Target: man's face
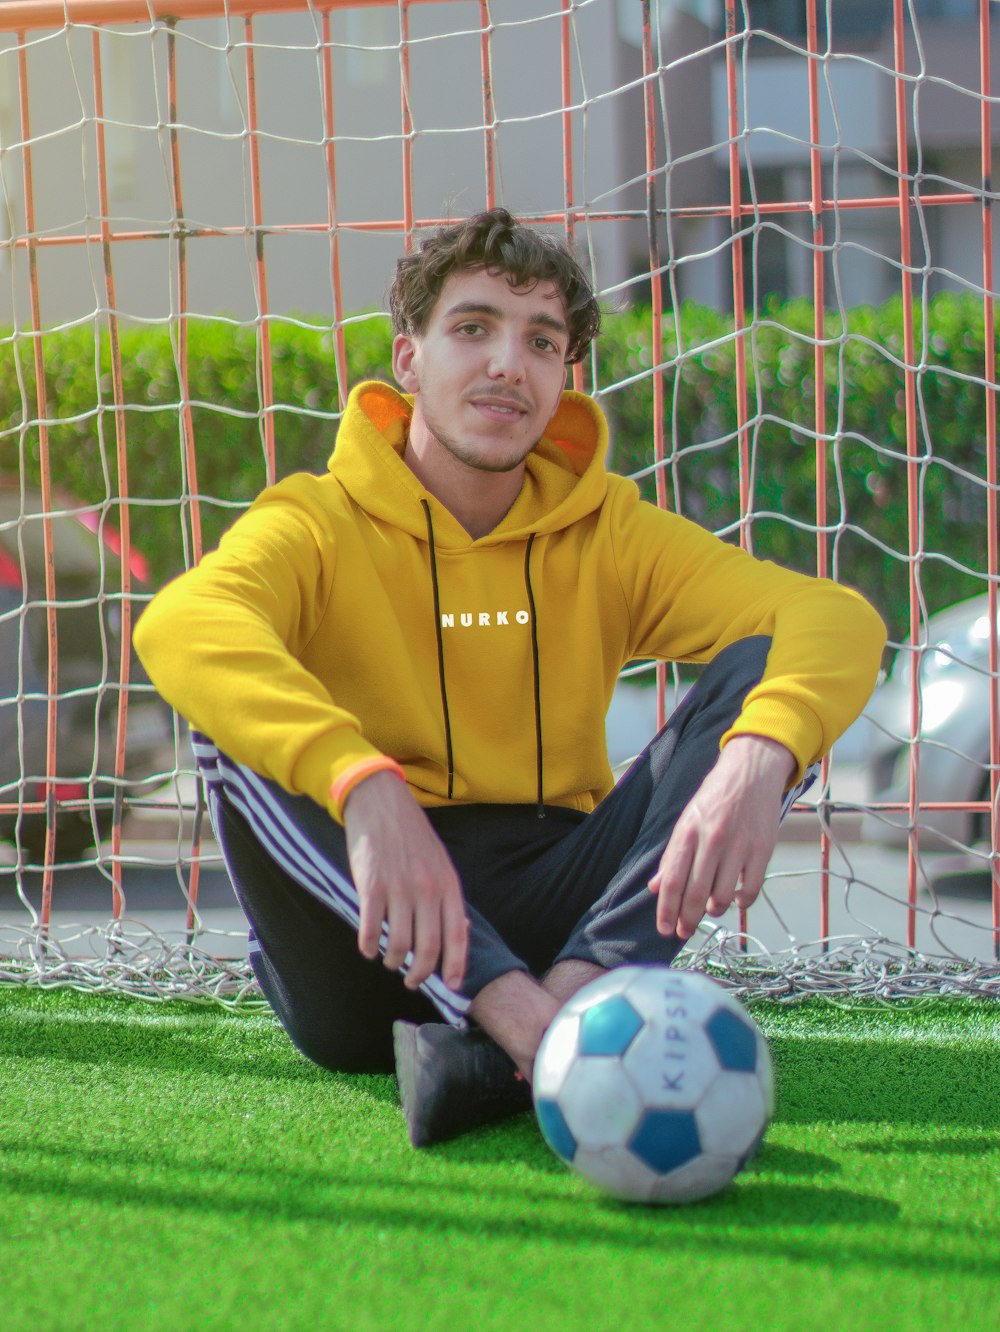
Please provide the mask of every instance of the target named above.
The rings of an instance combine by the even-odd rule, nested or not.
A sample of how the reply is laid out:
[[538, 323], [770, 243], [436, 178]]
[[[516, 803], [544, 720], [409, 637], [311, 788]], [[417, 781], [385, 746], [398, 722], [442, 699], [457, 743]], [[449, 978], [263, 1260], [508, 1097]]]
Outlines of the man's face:
[[505, 275], [479, 270], [453, 273], [446, 281], [422, 335], [398, 335], [393, 346], [393, 369], [400, 386], [415, 397], [410, 442], [433, 467], [436, 457], [451, 467], [454, 460], [481, 472], [510, 472], [520, 465], [543, 434], [556, 409], [565, 381], [569, 334], [563, 300], [553, 282], [540, 282], [530, 288], [511, 288]]

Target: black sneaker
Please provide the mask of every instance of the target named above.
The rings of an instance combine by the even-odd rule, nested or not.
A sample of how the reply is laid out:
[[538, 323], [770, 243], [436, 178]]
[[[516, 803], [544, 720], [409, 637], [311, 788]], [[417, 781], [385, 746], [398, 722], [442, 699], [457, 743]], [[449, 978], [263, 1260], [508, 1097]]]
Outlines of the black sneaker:
[[393, 1027], [396, 1070], [401, 1102], [412, 1143], [417, 1148], [441, 1142], [521, 1112], [531, 1107], [530, 1084], [518, 1074], [514, 1063], [483, 1030], [459, 1030], [442, 1023], [413, 1024], [398, 1020]]

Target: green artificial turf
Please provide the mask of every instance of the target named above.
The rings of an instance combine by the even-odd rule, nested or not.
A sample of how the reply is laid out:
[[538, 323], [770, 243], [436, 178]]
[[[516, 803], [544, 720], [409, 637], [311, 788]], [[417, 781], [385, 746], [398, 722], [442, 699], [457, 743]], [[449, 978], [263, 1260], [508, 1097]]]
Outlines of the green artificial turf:
[[546, 1148], [530, 1115], [418, 1154], [407, 1143], [391, 1077], [329, 1075], [298, 1056], [269, 1014], [24, 989], [0, 990], [0, 1329], [372, 1328], [431, 1329], [798, 1329], [988, 1329], [1000, 1327], [1000, 1004], [943, 1002], [915, 1008], [754, 1007], [772, 1045], [780, 1084], [777, 1114], [761, 1153], [730, 1189], [698, 1205], [658, 1209], [622, 1205], [600, 1196], [566, 1170]]

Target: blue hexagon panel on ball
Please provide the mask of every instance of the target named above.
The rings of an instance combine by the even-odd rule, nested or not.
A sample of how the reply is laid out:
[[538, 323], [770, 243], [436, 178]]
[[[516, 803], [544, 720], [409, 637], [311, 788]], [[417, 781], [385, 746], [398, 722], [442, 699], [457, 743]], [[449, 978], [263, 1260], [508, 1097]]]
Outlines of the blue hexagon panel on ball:
[[627, 1144], [629, 1151], [656, 1173], [664, 1175], [696, 1159], [702, 1152], [696, 1117], [692, 1111], [649, 1109], [644, 1114], [634, 1134]]
[[743, 1017], [721, 1006], [706, 1023], [706, 1031], [722, 1067], [727, 1070], [753, 1072], [756, 1066], [757, 1052], [756, 1029], [747, 1016]]
[[572, 1163], [577, 1147], [577, 1143], [567, 1124], [557, 1101], [541, 1099], [536, 1102], [535, 1108], [539, 1124], [545, 1139], [554, 1152], [568, 1162]]
[[539, 1125], [549, 1146], [579, 1175], [616, 1197], [630, 1201], [666, 1204], [698, 1200], [727, 1186], [752, 1157], [764, 1135], [773, 1107], [773, 1076], [769, 1050], [761, 1032], [737, 998], [705, 974], [657, 966], [617, 967], [581, 990], [562, 1008], [548, 1029], [536, 1058], [533, 1087]]
[[584, 1012], [580, 1021], [579, 1053], [583, 1056], [622, 1056], [644, 1024], [644, 1020], [621, 994], [598, 1002]]

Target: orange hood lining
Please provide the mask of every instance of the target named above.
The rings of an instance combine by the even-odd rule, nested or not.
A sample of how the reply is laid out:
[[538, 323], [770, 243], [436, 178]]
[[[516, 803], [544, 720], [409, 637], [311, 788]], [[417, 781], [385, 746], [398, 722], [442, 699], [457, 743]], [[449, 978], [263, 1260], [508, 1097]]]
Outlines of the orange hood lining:
[[[595, 424], [591, 400], [581, 395], [565, 391], [558, 408], [547, 428], [545, 437], [564, 455], [575, 473], [582, 476], [593, 456], [595, 433]], [[387, 385], [373, 383], [362, 388], [359, 404], [374, 428], [387, 437], [400, 423], [409, 421], [412, 411], [412, 398], [398, 392]]]

